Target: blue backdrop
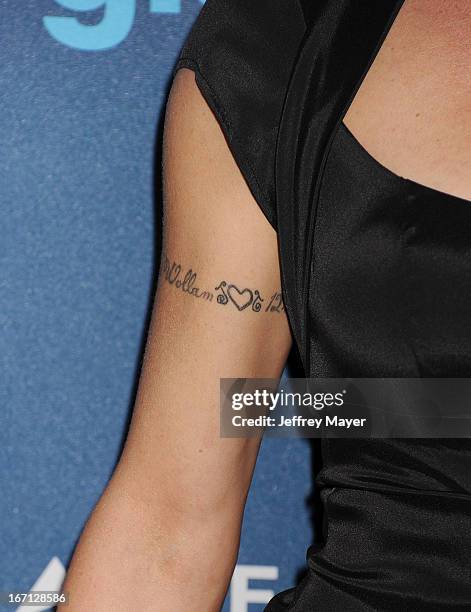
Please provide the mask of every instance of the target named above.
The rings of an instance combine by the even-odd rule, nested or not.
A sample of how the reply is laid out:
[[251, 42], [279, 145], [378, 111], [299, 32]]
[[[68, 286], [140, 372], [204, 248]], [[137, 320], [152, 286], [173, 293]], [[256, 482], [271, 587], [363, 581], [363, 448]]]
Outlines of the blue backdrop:
[[[0, 257], [0, 397], [4, 423], [0, 433], [1, 507], [1, 590], [58, 589], [74, 545], [88, 515], [107, 482], [120, 450], [133, 399], [155, 278], [155, 259], [159, 249], [158, 231], [160, 142], [162, 117], [171, 71], [184, 38], [202, 5], [199, 0], [21, 0], [1, 0], [0, 129], [1, 214]], [[273, 593], [294, 584], [313, 534], [307, 500], [311, 487], [309, 446], [305, 441], [268, 439], [264, 441], [246, 511], [240, 556], [225, 609], [235, 612], [259, 611]]]

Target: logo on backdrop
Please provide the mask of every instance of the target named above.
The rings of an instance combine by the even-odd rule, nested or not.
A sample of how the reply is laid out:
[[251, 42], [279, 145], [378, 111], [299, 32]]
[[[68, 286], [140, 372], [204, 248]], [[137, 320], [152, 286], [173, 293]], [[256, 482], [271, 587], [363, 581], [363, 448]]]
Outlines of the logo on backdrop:
[[[65, 577], [65, 568], [64, 566], [58, 557], [53, 557], [43, 571], [31, 588], [30, 592], [39, 591], [45, 591], [56, 592], [60, 591], [63, 582]], [[42, 605], [35, 605], [27, 604], [16, 609], [16, 612], [45, 612], [46, 610], [50, 610], [50, 604]]]
[[[67, 15], [47, 16], [43, 18], [44, 25], [50, 35], [57, 41], [71, 48], [83, 51], [102, 51], [110, 49], [122, 43], [130, 33], [135, 20], [137, 0], [55, 0], [56, 4], [65, 9], [76, 12], [76, 15]], [[180, 14], [182, 9], [182, 0], [147, 0], [150, 14]], [[101, 18], [97, 23], [89, 24], [83, 23], [80, 18], [86, 13], [95, 13]], [[197, 0], [201, 5], [205, 0]]]

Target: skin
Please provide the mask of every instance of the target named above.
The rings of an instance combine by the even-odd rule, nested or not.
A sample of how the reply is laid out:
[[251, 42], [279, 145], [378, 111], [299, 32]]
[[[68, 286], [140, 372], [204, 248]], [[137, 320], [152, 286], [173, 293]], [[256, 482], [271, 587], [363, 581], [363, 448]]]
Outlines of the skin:
[[471, 3], [467, 0], [406, 0], [344, 119], [346, 125], [373, 157], [396, 174], [425, 185], [465, 199], [471, 200]]
[[[260, 442], [258, 438], [242, 439], [219, 438], [219, 377], [279, 378], [292, 342], [286, 315], [279, 303], [280, 280], [276, 234], [254, 200], [232, 156], [218, 124], [196, 86], [193, 72], [183, 68], [176, 76], [168, 102], [164, 138], [164, 169], [165, 231], [161, 272], [132, 422], [123, 455], [110, 482], [88, 522], [73, 557], [63, 590], [70, 593], [70, 603], [63, 610], [125, 611], [170, 610], [174, 612], [219, 611], [237, 558], [242, 513]], [[264, 300], [260, 312], [245, 304], [248, 293], [238, 294], [248, 288]], [[217, 303], [221, 283], [235, 286], [227, 303]], [[197, 275], [190, 294], [187, 283], [178, 286], [190, 269]], [[213, 300], [206, 299], [204, 292], [213, 294]]]
[[[259, 446], [259, 439], [220, 439], [219, 434], [219, 377], [280, 377], [292, 341], [286, 316], [279, 298], [280, 280], [276, 235], [256, 204], [229, 150], [219, 125], [199, 92], [192, 71], [182, 68], [175, 77], [167, 108], [164, 142], [164, 180], [165, 226], [163, 263], [129, 437], [115, 473], [88, 521], [74, 555], [63, 589], [70, 594], [70, 604], [57, 610], [133, 611], [214, 612], [219, 611], [236, 562], [243, 510]], [[372, 155], [396, 174], [463, 198], [471, 199], [470, 67], [471, 11], [468, 0], [407, 0], [344, 119], [347, 126]], [[246, 288], [264, 300], [259, 311], [245, 304]], [[277, 308], [265, 310], [273, 298]]]

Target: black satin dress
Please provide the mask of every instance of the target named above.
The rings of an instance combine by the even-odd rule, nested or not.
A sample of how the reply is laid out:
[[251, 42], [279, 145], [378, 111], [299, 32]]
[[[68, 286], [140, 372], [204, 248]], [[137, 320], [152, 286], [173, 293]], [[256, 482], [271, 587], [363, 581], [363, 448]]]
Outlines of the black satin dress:
[[[398, 377], [471, 376], [471, 202], [428, 188], [395, 175], [372, 158], [342, 123], [335, 137], [324, 172], [316, 221], [309, 315], [312, 319], [311, 376]], [[324, 506], [324, 543], [308, 549], [308, 575], [297, 589], [279, 594], [267, 607], [267, 611], [432, 611], [471, 610], [471, 441], [467, 439], [407, 439], [355, 440], [323, 439], [323, 466], [316, 480]]]
[[[316, 0], [207, 0], [175, 66], [194, 69], [198, 86], [219, 121], [236, 160], [258, 204], [278, 233], [284, 297], [292, 329], [308, 377], [471, 377], [471, 202], [399, 177], [372, 158], [340, 121], [402, 3], [395, 0]], [[425, 612], [471, 610], [471, 440], [463, 439], [323, 439], [323, 465], [317, 477], [325, 518], [323, 541], [307, 550], [307, 575], [297, 587], [277, 595], [266, 607], [266, 612], [390, 611]]]

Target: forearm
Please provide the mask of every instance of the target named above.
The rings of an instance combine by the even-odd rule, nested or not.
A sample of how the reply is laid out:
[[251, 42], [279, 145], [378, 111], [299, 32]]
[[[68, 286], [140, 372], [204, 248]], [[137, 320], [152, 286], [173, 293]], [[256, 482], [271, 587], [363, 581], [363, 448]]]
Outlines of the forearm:
[[90, 610], [102, 611], [167, 610], [187, 612], [219, 612], [231, 576], [237, 555], [240, 526], [210, 513], [192, 512], [190, 502], [188, 513], [174, 512], [157, 503], [152, 504], [146, 499], [112, 483], [105, 492], [87, 524], [75, 553], [64, 588], [71, 595], [67, 612]]

